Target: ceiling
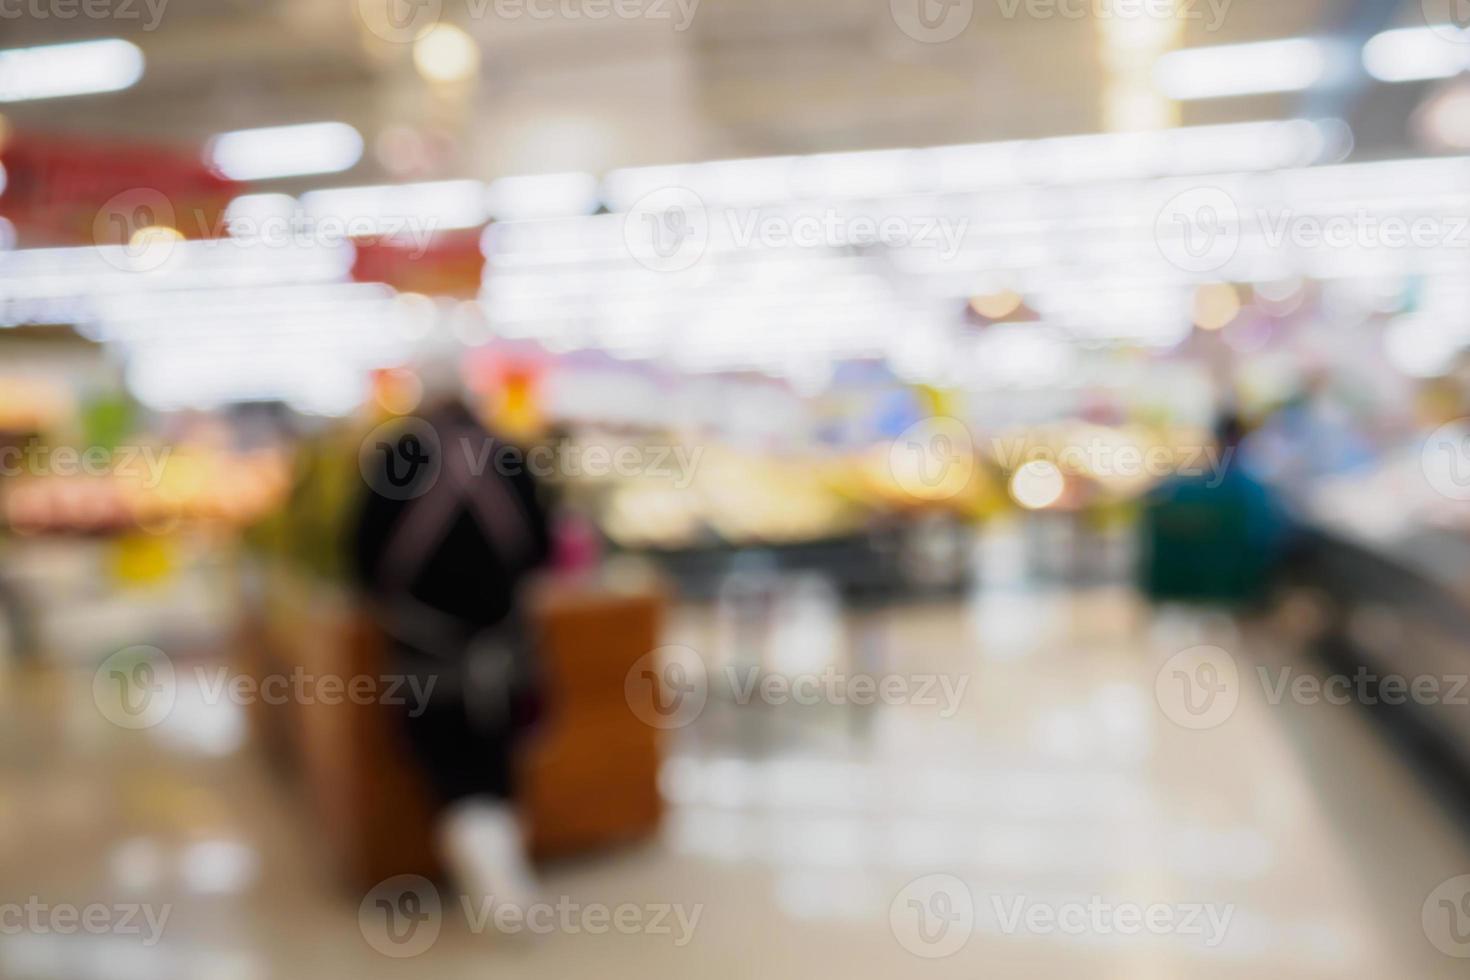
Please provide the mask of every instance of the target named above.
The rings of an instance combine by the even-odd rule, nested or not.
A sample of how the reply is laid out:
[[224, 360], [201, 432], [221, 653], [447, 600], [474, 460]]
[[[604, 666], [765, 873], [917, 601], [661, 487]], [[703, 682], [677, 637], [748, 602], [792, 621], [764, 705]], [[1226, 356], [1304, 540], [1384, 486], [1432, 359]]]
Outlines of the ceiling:
[[[1095, 17], [1074, 15], [1112, 0], [973, 0], [973, 17], [961, 35], [945, 43], [920, 43], [898, 29], [888, 0], [700, 0], [686, 31], [675, 30], [676, 0], [666, 0], [670, 19], [562, 18], [548, 21], [496, 14], [507, 0], [442, 0], [442, 17], [467, 29], [482, 46], [482, 69], [476, 83], [449, 90], [426, 83], [414, 72], [409, 45], [385, 42], [364, 29], [358, 0], [164, 0], [154, 30], [145, 0], [109, 0], [137, 13], [137, 20], [65, 21], [31, 18], [6, 21], [6, 47], [98, 36], [126, 36], [144, 49], [148, 68], [141, 82], [125, 92], [9, 105], [4, 110], [14, 125], [198, 144], [220, 130], [325, 119], [350, 121], [372, 141], [388, 127], [406, 126], [435, 135], [433, 150], [409, 176], [491, 178], [510, 173], [588, 170], [696, 159], [983, 141], [1099, 130], [1105, 77]], [[1218, 30], [1206, 30], [1211, 8], [1205, 0], [1180, 0], [1199, 15], [1184, 28], [1185, 46], [1233, 43], [1344, 29], [1356, 17], [1379, 22], [1410, 17], [1420, 4], [1366, 0], [1226, 0]], [[1403, 155], [1403, 121], [1422, 94], [1422, 85], [1374, 86], [1363, 92], [1352, 120], [1362, 148]], [[1186, 124], [1287, 117], [1301, 111], [1300, 96], [1265, 96], [1188, 104], [1179, 117]], [[399, 178], [370, 153], [346, 174], [275, 182], [281, 190]], [[539, 0], [581, 10], [589, 0]]]

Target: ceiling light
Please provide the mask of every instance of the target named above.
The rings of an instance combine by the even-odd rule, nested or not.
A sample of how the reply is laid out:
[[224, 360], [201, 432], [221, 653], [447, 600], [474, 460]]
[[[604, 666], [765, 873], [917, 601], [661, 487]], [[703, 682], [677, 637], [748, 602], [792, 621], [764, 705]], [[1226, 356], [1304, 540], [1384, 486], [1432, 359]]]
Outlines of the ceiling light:
[[144, 54], [135, 44], [119, 39], [97, 40], [0, 51], [0, 102], [11, 102], [117, 91], [130, 87], [140, 79], [144, 70]]
[[1387, 82], [1404, 82], [1452, 77], [1470, 66], [1470, 47], [1448, 43], [1442, 34], [1431, 28], [1407, 28], [1383, 32], [1371, 38], [1364, 47], [1362, 56], [1365, 69], [1376, 79]]
[[1045, 460], [1034, 460], [1025, 464], [1014, 473], [1009, 486], [1011, 497], [1024, 508], [1031, 510], [1041, 510], [1052, 506], [1060, 500], [1066, 488], [1066, 478], [1055, 464]]
[[485, 184], [472, 180], [447, 181], [330, 189], [308, 192], [300, 197], [301, 205], [308, 215], [319, 220], [327, 216], [356, 224], [362, 234], [432, 233], [439, 230], [476, 227], [488, 221]]
[[1230, 283], [1214, 283], [1201, 286], [1195, 297], [1193, 320], [1196, 325], [1207, 331], [1219, 330], [1233, 322], [1241, 311], [1241, 303], [1238, 291]]
[[1165, 95], [1180, 100], [1206, 99], [1268, 93], [1303, 91], [1326, 80], [1330, 66], [1329, 47], [1323, 42], [1304, 37], [1248, 44], [1188, 49], [1166, 54], [1157, 61], [1154, 70], [1155, 82]]
[[226, 132], [213, 138], [206, 149], [206, 161], [223, 176], [235, 180], [259, 180], [306, 174], [333, 173], [348, 170], [361, 159], [364, 144], [361, 135], [350, 125], [339, 122], [320, 122]]
[[599, 186], [596, 178], [586, 173], [555, 174], [505, 177], [491, 182], [487, 190], [489, 210], [497, 220], [524, 220], [588, 215], [596, 211], [599, 203]]
[[413, 56], [415, 67], [423, 78], [435, 82], [459, 82], [473, 77], [478, 71], [480, 56], [478, 45], [472, 37], [456, 26], [442, 23], [436, 25], [415, 42]]

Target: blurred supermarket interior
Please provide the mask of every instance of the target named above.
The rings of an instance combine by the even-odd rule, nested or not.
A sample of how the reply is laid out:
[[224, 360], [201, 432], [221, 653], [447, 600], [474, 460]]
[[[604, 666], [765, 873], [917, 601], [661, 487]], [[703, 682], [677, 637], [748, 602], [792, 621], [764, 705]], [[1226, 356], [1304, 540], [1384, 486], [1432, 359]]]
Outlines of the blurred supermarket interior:
[[[0, 0], [0, 978], [252, 980], [267, 977], [765, 976], [1464, 977], [1470, 944], [1470, 4], [1448, 0]], [[405, 641], [405, 597], [427, 605], [443, 646]], [[447, 619], [428, 582], [468, 610]], [[511, 707], [477, 715], [487, 690]]]

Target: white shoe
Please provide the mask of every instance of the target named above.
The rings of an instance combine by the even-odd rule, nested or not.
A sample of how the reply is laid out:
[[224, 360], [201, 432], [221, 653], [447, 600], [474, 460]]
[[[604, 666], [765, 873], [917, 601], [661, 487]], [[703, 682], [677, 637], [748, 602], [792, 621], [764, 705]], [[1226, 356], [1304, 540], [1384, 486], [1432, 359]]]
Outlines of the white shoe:
[[440, 853], [459, 887], [475, 899], [493, 898], [497, 904], [509, 904], [524, 910], [537, 901], [539, 887], [526, 856], [525, 841], [515, 812], [509, 804], [490, 797], [474, 797], [451, 805], [438, 824]]

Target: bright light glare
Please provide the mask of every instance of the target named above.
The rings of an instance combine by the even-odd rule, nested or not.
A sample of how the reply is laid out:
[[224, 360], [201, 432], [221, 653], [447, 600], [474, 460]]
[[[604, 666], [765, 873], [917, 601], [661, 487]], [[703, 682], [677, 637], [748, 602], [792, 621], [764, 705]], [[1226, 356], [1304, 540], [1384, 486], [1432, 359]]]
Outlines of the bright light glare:
[[413, 62], [421, 76], [430, 81], [444, 83], [462, 81], [473, 77], [478, 71], [480, 58], [479, 49], [474, 39], [463, 30], [453, 25], [441, 23], [436, 25], [414, 43]]
[[485, 184], [472, 180], [448, 181], [329, 189], [309, 192], [301, 197], [301, 204], [308, 214], [318, 219], [329, 216], [346, 221], [374, 220], [380, 234], [478, 227], [488, 219]]
[[1371, 38], [1363, 48], [1363, 66], [1373, 78], [1387, 82], [1403, 82], [1453, 77], [1470, 66], [1470, 47], [1448, 43], [1442, 35], [1429, 28], [1408, 28], [1383, 32]]
[[595, 211], [599, 202], [599, 185], [596, 178], [586, 172], [506, 177], [493, 181], [487, 190], [490, 213], [498, 220], [521, 220], [588, 215]]
[[1164, 94], [1178, 100], [1206, 99], [1276, 92], [1303, 91], [1325, 80], [1329, 63], [1328, 47], [1322, 42], [1304, 37], [1258, 43], [1182, 50], [1163, 55], [1155, 65], [1155, 82]]
[[13, 102], [117, 91], [129, 88], [141, 78], [144, 70], [144, 55], [136, 45], [121, 39], [97, 40], [0, 51], [0, 102]]
[[1065, 489], [1065, 478], [1057, 466], [1047, 460], [1033, 460], [1020, 467], [1014, 474], [1010, 483], [1010, 492], [1013, 499], [1024, 508], [1031, 510], [1040, 510], [1054, 505], [1061, 497]]
[[362, 137], [352, 126], [339, 122], [320, 122], [226, 132], [215, 137], [206, 149], [206, 161], [224, 176], [234, 180], [259, 180], [305, 174], [334, 173], [349, 169], [360, 160], [364, 146]]

